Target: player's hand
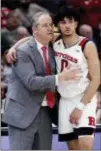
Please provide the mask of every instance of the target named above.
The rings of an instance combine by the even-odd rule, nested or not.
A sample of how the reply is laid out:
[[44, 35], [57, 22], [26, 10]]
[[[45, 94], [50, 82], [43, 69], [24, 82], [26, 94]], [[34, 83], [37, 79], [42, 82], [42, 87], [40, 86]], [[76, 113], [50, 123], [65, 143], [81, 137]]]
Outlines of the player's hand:
[[82, 110], [80, 110], [76, 108], [75, 108], [71, 114], [70, 117], [70, 122], [73, 124], [78, 124], [80, 119], [82, 115]]
[[67, 71], [69, 70], [65, 68], [59, 75], [59, 81], [63, 81], [72, 80], [80, 80], [82, 71], [80, 69], [76, 69], [69, 71]]
[[6, 59], [8, 63], [14, 63], [12, 62], [16, 61], [16, 50], [11, 48], [12, 49], [9, 49], [7, 56], [6, 54]]

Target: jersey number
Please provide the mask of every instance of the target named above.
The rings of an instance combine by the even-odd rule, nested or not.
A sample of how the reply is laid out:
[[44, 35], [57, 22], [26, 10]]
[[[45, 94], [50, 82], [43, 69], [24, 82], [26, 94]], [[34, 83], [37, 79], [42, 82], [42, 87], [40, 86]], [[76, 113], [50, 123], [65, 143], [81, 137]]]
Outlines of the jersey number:
[[68, 61], [64, 59], [62, 59], [61, 62], [61, 71], [64, 71], [62, 70], [68, 66]]

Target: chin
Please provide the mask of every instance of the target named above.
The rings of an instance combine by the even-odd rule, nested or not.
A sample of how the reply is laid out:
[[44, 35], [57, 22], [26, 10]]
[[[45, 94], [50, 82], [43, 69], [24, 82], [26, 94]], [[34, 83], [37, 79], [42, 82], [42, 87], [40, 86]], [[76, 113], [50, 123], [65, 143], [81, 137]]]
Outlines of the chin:
[[53, 36], [49, 36], [47, 39], [49, 39], [51, 41], [53, 38]]
[[63, 34], [66, 36], [71, 36], [73, 34], [70, 32], [66, 33]]

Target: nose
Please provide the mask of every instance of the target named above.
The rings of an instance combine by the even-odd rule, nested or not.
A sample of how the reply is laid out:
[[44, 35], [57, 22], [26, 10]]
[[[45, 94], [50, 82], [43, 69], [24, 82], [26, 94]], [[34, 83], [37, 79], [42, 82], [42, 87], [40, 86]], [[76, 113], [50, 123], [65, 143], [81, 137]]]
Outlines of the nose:
[[48, 25], [48, 30], [51, 31], [53, 30], [51, 29], [53, 29], [51, 25]]
[[65, 25], [66, 28], [69, 28], [70, 26], [69, 22], [68, 24], [67, 22]]

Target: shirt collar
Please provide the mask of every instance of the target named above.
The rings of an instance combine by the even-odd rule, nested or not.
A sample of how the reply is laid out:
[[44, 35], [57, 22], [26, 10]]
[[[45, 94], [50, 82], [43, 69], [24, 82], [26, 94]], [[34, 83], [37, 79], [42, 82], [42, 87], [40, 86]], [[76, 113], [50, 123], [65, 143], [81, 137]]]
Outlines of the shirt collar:
[[44, 46], [46, 46], [48, 49], [48, 45], [44, 45], [40, 43], [40, 42], [35, 39], [36, 42], [39, 49], [40, 49]]

